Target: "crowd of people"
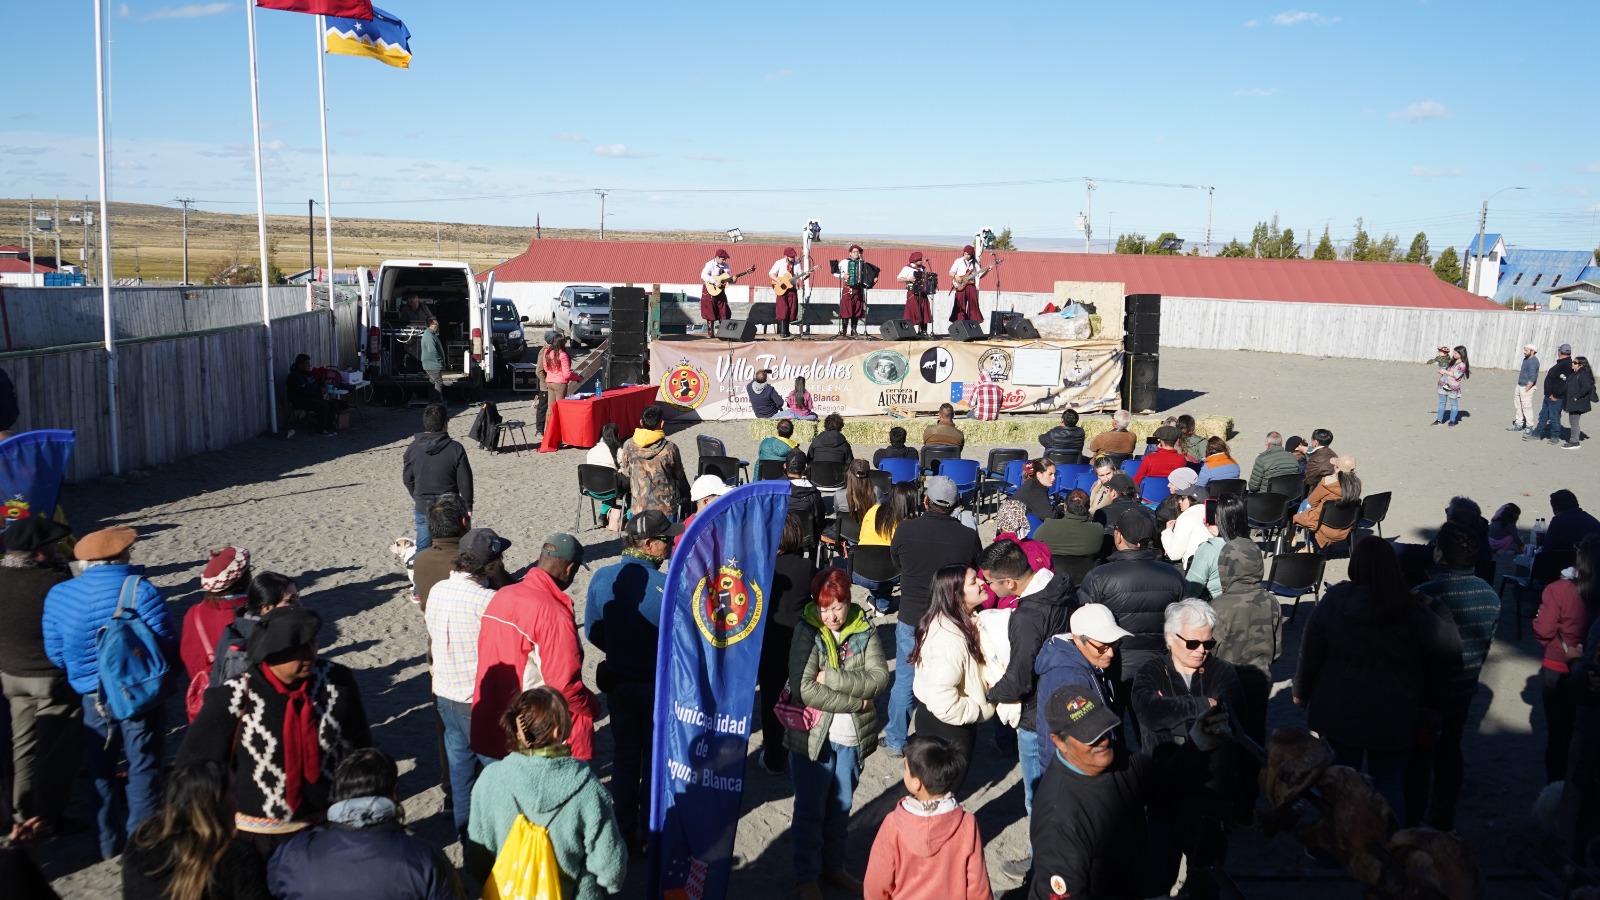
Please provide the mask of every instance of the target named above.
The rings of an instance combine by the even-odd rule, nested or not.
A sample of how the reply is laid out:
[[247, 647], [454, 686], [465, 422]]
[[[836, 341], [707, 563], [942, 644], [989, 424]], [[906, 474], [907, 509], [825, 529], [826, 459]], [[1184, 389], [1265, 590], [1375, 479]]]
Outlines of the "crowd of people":
[[[1343, 764], [1366, 773], [1400, 823], [1455, 829], [1470, 705], [1501, 614], [1501, 598], [1482, 575], [1494, 552], [1535, 544], [1547, 577], [1533, 630], [1541, 644], [1547, 780], [1573, 783], [1581, 809], [1576, 846], [1588, 846], [1600, 817], [1592, 711], [1600, 699], [1600, 524], [1569, 490], [1552, 494], [1549, 527], [1525, 533], [1510, 503], [1488, 520], [1468, 497], [1454, 498], [1431, 543], [1411, 546], [1323, 523], [1320, 507], [1360, 501], [1356, 462], [1320, 427], [1307, 440], [1271, 433], [1248, 470], [1223, 438], [1199, 436], [1189, 416], [1162, 425], [1131, 476], [1119, 463], [1138, 449], [1124, 411], [1091, 442], [1072, 413], [1040, 438], [1041, 454], [996, 509], [997, 537], [985, 543], [976, 527], [979, 498], [938, 473], [875, 485], [882, 464], [919, 459], [900, 426], [881, 449], [852, 449], [835, 414], [804, 449], [781, 417], [757, 458], [779, 463], [790, 488], [758, 667], [761, 770], [792, 782], [792, 879], [801, 898], [820, 898], [824, 888], [872, 898], [991, 897], [982, 830], [962, 805], [973, 761], [990, 747], [1018, 765], [1031, 852], [1000, 867], [1029, 897], [1152, 897], [1181, 884], [1185, 897], [1217, 897], [1231, 833], [1251, 822], [1259, 764], [1242, 742], [1265, 743], [1274, 664], [1285, 652], [1280, 600], [1262, 588], [1267, 564], [1245, 508], [1248, 495], [1293, 479], [1300, 536], [1318, 550], [1349, 544], [1350, 573], [1314, 606], [1301, 637], [1290, 698]], [[180, 899], [333, 897], [360, 883], [375, 897], [456, 898], [492, 881], [506, 853], [542, 829], [562, 898], [614, 896], [647, 847], [657, 655], [667, 564], [687, 523], [731, 490], [713, 473], [692, 479], [657, 407], [647, 407], [629, 438], [610, 427], [586, 460], [615, 469], [620, 560], [591, 572], [583, 598], [567, 593], [591, 553], [579, 536], [558, 531], [529, 550], [530, 565], [510, 572], [507, 539], [474, 518], [472, 466], [435, 404], [405, 454], [402, 476], [415, 531], [411, 595], [425, 626], [441, 788], [463, 851], [463, 869], [406, 827], [394, 758], [377, 746], [355, 672], [319, 655], [320, 614], [300, 603], [296, 577], [264, 570], [242, 545], [211, 552], [200, 573], [202, 596], [179, 618], [135, 561], [138, 531], [119, 525], [78, 537], [67, 562], [65, 525], [33, 516], [9, 527], [0, 575], [0, 676], [11, 720], [10, 789], [0, 793], [15, 846], [56, 835], [77, 773], [85, 775], [101, 857], [121, 859], [124, 897]], [[880, 751], [901, 768], [905, 795], [877, 828], [863, 880], [847, 867], [853, 797], [867, 759]], [[963, 447], [966, 440], [948, 404], [922, 434], [924, 445]], [[614, 749], [607, 783], [591, 768], [600, 721]], [[1058, 481], [1057, 469], [1086, 458], [1095, 476], [1088, 489]], [[821, 463], [843, 469], [843, 484], [818, 486], [808, 476]], [[856, 555], [885, 557], [888, 572], [856, 571]], [[190, 723], [170, 721], [178, 693]], [[584, 679], [584, 656], [600, 656], [590, 683]], [[51, 896], [41, 881], [17, 896]]]

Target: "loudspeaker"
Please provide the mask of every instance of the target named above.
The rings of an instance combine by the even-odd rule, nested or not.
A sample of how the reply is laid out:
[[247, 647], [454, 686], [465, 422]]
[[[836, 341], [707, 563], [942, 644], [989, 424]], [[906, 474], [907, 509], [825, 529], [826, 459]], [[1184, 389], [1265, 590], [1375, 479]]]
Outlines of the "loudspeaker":
[[747, 319], [729, 319], [718, 322], [714, 335], [717, 339], [726, 341], [749, 342], [753, 340], [755, 333], [755, 324]]
[[1040, 336], [1031, 320], [1019, 315], [1008, 319], [1005, 323], [1005, 333], [1008, 338], [1023, 340], [1038, 340]]
[[1159, 319], [1161, 308], [1161, 294], [1130, 294], [1125, 296], [1125, 311], [1127, 315], [1136, 315], [1149, 316]]
[[644, 357], [647, 353], [647, 336], [648, 294], [643, 288], [631, 287], [613, 287], [611, 291], [610, 315], [611, 319], [611, 352], [621, 357]]
[[985, 339], [986, 335], [980, 322], [969, 321], [959, 321], [950, 323], [948, 334], [951, 339], [965, 342]]
[[1004, 311], [996, 310], [991, 312], [988, 333], [997, 337], [1005, 334], [1005, 323], [1024, 314], [1013, 311]]
[[614, 316], [618, 311], [643, 312], [647, 311], [649, 294], [643, 287], [612, 287], [611, 292], [611, 306]]
[[1157, 409], [1159, 386], [1159, 366], [1158, 357], [1154, 354], [1129, 354], [1125, 359], [1126, 371], [1124, 375], [1124, 405], [1126, 409], [1137, 412]]
[[884, 322], [880, 327], [880, 334], [883, 339], [898, 341], [914, 340], [918, 337], [916, 327], [907, 319], [893, 319]]
[[648, 360], [641, 356], [608, 355], [605, 378], [606, 388], [615, 388], [625, 384], [643, 384], [649, 381]]

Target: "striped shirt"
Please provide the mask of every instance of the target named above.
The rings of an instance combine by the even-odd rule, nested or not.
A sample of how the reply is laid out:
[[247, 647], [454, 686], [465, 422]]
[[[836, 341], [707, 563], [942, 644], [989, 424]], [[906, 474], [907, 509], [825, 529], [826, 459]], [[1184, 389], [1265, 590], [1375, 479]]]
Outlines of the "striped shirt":
[[1501, 600], [1488, 583], [1475, 576], [1473, 570], [1436, 566], [1428, 571], [1433, 577], [1418, 587], [1416, 592], [1436, 598], [1449, 609], [1462, 642], [1461, 657], [1447, 660], [1439, 670], [1441, 692], [1445, 702], [1465, 703], [1470, 701], [1476, 691], [1480, 672], [1486, 660], [1501, 611]]
[[435, 696], [462, 703], [472, 703], [477, 669], [478, 645], [481, 617], [495, 592], [464, 573], [452, 572], [445, 581], [433, 586], [424, 615], [431, 646], [433, 692]]

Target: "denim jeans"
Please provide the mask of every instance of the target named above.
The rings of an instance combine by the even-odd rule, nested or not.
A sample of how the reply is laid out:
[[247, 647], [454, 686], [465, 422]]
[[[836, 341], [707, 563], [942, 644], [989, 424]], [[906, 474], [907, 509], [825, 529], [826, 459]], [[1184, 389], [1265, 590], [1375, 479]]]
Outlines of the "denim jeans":
[[648, 803], [642, 791], [648, 787], [654, 711], [654, 684], [621, 683], [605, 694], [614, 746], [612, 778], [610, 784], [616, 820], [625, 843], [632, 847], [644, 836], [644, 820], [648, 813]]
[[479, 773], [478, 759], [470, 747], [471, 705], [467, 703], [436, 697], [436, 707], [444, 726], [444, 744], [449, 763], [449, 777], [452, 799], [454, 823], [458, 834], [466, 834], [470, 813], [471, 792]]
[[852, 572], [851, 575], [852, 581], [868, 590], [878, 611], [883, 614], [888, 611], [895, 586], [898, 582], [898, 577], [880, 582], [870, 580]]
[[431, 547], [431, 532], [427, 523], [425, 512], [414, 509], [413, 511], [416, 534], [415, 550], [420, 553], [421, 551]]
[[1036, 787], [1042, 775], [1042, 762], [1039, 756], [1041, 748], [1036, 732], [1031, 729], [1018, 728], [1017, 733], [1017, 747], [1020, 761], [1024, 791], [1025, 812], [1031, 818], [1032, 804]]
[[822, 870], [843, 869], [846, 857], [848, 820], [862, 765], [859, 747], [841, 745], [829, 741], [824, 743], [817, 761], [810, 760], [803, 754], [791, 752], [789, 762], [795, 788], [792, 827], [796, 880], [801, 883], [816, 882]]
[[[159, 779], [163, 739], [162, 712], [159, 706], [140, 716], [119, 722], [107, 720], [96, 708], [94, 694], [82, 697], [85, 750], [84, 766], [94, 785], [93, 804], [95, 808], [102, 859], [109, 859], [122, 852], [128, 836], [140, 824], [156, 812], [160, 799]], [[125, 755], [127, 764], [127, 783], [124, 791], [118, 784], [117, 777], [120, 761]]]
[[1562, 399], [1550, 400], [1547, 395], [1542, 402], [1538, 422], [1529, 433], [1535, 437], [1559, 438], [1561, 434], [1561, 415], [1563, 403]]
[[913, 703], [913, 684], [914, 670], [907, 661], [915, 636], [915, 625], [900, 621], [895, 628], [896, 646], [894, 676], [888, 707], [888, 720], [884, 732], [884, 742], [889, 749], [897, 752], [901, 751], [906, 743]]
[[1436, 421], [1445, 421], [1447, 403], [1451, 413], [1449, 421], [1453, 424], [1459, 419], [1459, 394], [1452, 396], [1442, 392], [1438, 394], [1439, 399], [1436, 417]]

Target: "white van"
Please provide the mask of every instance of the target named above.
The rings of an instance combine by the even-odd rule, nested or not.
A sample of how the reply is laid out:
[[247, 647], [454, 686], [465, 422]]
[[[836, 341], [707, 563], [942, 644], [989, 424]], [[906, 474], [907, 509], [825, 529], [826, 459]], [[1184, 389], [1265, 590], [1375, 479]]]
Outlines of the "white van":
[[[445, 260], [390, 260], [382, 263], [374, 276], [366, 268], [359, 271], [368, 380], [377, 385], [407, 388], [429, 385], [421, 366], [420, 338], [430, 314], [440, 320], [440, 335], [445, 351], [443, 379], [446, 386], [458, 385], [470, 395], [483, 385], [485, 372], [495, 372], [491, 317], [494, 273], [480, 286], [469, 264]], [[419, 299], [418, 309], [411, 310], [410, 298]]]

